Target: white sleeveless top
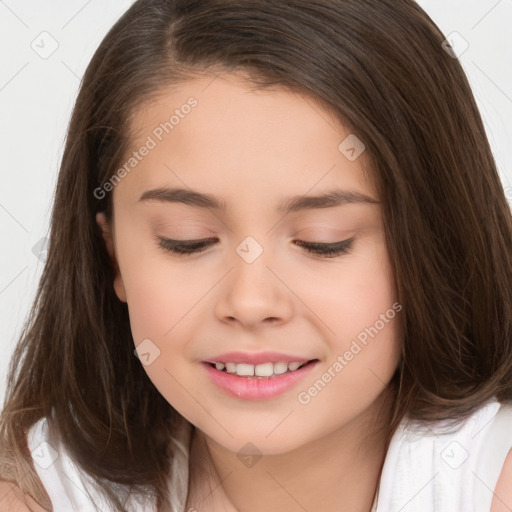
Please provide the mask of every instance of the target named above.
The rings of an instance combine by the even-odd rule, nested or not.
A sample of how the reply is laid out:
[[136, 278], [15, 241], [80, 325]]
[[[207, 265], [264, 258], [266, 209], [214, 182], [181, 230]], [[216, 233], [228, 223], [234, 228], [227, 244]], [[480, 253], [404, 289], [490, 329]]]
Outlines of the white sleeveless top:
[[[512, 448], [512, 405], [503, 405], [492, 399], [479, 409], [463, 423], [448, 431], [442, 422], [432, 431], [418, 422], [402, 421], [392, 438], [385, 459], [378, 490], [371, 512], [489, 512], [495, 488], [507, 454]], [[89, 479], [70, 458], [63, 446], [49, 439], [46, 418], [42, 418], [29, 429], [27, 439], [36, 470], [53, 505], [52, 512], [91, 512], [97, 510], [104, 512], [112, 511]], [[178, 476], [173, 494], [177, 498], [172, 505], [173, 512], [184, 512], [188, 482], [188, 469], [177, 471], [182, 464], [175, 463], [171, 470]], [[155, 496], [147, 492], [144, 497], [126, 494], [126, 508], [132, 512], [157, 512]], [[182, 429], [174, 441], [181, 452], [182, 460], [188, 462], [192, 426], [184, 419]]]

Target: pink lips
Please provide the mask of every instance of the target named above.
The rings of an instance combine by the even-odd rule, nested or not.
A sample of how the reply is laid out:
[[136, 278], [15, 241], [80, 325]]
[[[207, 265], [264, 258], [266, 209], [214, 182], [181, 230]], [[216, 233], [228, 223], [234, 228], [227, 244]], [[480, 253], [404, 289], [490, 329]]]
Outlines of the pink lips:
[[[290, 389], [309, 374], [319, 361], [315, 360], [306, 364], [297, 370], [266, 378], [244, 377], [218, 370], [208, 362], [201, 362], [212, 382], [222, 390], [233, 397], [246, 400], [264, 400], [272, 398], [281, 394]], [[253, 357], [250, 361], [241, 359], [237, 356], [236, 358], [232, 358], [234, 353], [220, 355], [216, 362], [237, 362], [250, 364], [260, 364], [265, 362], [294, 361], [300, 362], [305, 360], [302, 358], [295, 358], [287, 356], [279, 355], [280, 358], [274, 360], [266, 355], [266, 360], [259, 357]]]

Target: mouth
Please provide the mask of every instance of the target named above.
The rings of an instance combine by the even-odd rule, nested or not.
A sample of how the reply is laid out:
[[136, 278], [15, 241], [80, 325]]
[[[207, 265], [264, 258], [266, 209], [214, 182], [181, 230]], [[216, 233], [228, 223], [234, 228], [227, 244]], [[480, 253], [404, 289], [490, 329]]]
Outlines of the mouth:
[[212, 383], [220, 390], [230, 396], [240, 400], [260, 401], [275, 398], [291, 390], [314, 371], [319, 359], [312, 360], [270, 363], [271, 362], [254, 365], [244, 363], [218, 362], [205, 361], [201, 363]]
[[295, 372], [313, 363], [318, 361], [318, 359], [304, 361], [295, 361], [289, 362], [283, 361], [274, 363], [270, 362], [254, 365], [245, 363], [225, 362], [205, 362], [211, 367], [218, 371], [240, 377], [256, 379], [268, 379]]

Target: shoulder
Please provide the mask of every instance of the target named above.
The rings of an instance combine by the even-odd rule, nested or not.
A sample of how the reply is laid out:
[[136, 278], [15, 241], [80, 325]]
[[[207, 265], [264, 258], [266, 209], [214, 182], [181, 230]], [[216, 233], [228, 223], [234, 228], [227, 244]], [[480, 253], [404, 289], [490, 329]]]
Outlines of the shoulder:
[[490, 512], [510, 512], [512, 509], [512, 448], [508, 453], [495, 489], [491, 506]]
[[0, 481], [0, 512], [48, 512], [41, 507], [38, 503], [29, 496], [27, 496], [28, 506], [25, 502], [23, 493], [19, 487], [12, 482], [4, 481]]
[[[427, 478], [433, 478], [439, 475], [438, 481], [450, 482], [450, 487], [441, 485], [433, 490], [436, 502], [443, 503], [443, 510], [485, 510], [491, 512], [512, 512], [512, 403], [502, 404], [496, 401], [490, 401], [461, 423], [453, 426], [448, 422], [441, 422], [429, 430], [425, 425], [410, 422], [400, 430], [395, 442], [390, 445], [382, 473], [383, 488], [387, 489], [385, 495], [387, 500], [379, 510], [391, 510], [394, 500], [399, 500], [403, 493], [405, 485], [407, 492], [423, 487]], [[413, 504], [414, 510], [431, 510], [432, 504], [426, 494], [420, 493]], [[402, 476], [397, 482], [396, 473]]]

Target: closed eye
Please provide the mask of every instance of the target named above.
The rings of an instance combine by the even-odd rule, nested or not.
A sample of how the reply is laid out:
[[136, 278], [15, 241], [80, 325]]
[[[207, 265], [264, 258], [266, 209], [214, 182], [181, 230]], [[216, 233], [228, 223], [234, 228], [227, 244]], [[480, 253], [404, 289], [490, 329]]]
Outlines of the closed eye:
[[[214, 244], [217, 239], [213, 238], [198, 240], [174, 240], [159, 236], [157, 236], [158, 245], [166, 251], [182, 256], [186, 256], [196, 254], [203, 252], [209, 247]], [[324, 258], [330, 258], [346, 254], [350, 252], [354, 238], [332, 243], [307, 242], [300, 240], [293, 241], [298, 245], [304, 248], [306, 252], [314, 254]]]
[[302, 246], [307, 252], [313, 253], [318, 255], [322, 257], [334, 257], [346, 254], [350, 252], [354, 238], [353, 238], [333, 243], [329, 243], [307, 242], [299, 240], [295, 241], [296, 245]]

